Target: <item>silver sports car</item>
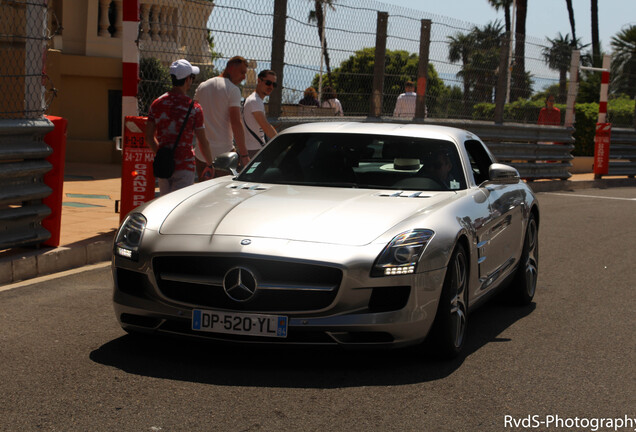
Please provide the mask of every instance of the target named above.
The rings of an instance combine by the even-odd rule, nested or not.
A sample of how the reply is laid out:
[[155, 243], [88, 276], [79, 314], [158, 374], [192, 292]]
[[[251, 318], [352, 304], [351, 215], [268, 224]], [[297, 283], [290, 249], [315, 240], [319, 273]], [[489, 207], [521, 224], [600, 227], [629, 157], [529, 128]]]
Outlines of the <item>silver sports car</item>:
[[[115, 315], [124, 330], [133, 333], [161, 333], [246, 343], [269, 343], [388, 347], [417, 344], [427, 339], [435, 351], [446, 358], [458, 354], [464, 345], [469, 311], [501, 287], [519, 304], [531, 303], [537, 283], [539, 209], [536, 197], [511, 166], [499, 164], [478, 137], [465, 130], [430, 125], [355, 123], [314, 123], [291, 127], [276, 136], [239, 174], [202, 182], [151, 201], [129, 213], [115, 237], [113, 261]], [[236, 169], [236, 154], [230, 153], [217, 158], [217, 166]]]

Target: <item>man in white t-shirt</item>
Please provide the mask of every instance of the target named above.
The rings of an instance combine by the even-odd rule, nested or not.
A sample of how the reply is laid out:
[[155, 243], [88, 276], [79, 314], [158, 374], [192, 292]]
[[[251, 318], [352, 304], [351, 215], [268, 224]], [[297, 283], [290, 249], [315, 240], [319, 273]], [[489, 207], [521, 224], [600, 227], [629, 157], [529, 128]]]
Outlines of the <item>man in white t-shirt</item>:
[[[221, 75], [207, 80], [199, 85], [195, 93], [194, 99], [199, 102], [203, 110], [206, 135], [210, 144], [211, 152], [214, 158], [223, 153], [231, 151], [236, 147], [243, 167], [250, 160], [245, 145], [245, 137], [241, 117], [241, 94], [238, 86], [245, 78], [248, 66], [245, 58], [237, 56], [230, 59]], [[197, 172], [206, 168], [203, 156], [198, 147], [195, 153]], [[216, 170], [215, 176], [227, 175], [228, 171]]]
[[417, 96], [414, 90], [414, 83], [411, 81], [407, 81], [405, 84], [405, 93], [400, 94], [397, 100], [394, 111], [393, 116], [396, 117], [412, 118], [415, 116], [416, 102]]
[[265, 112], [264, 98], [272, 93], [273, 89], [277, 86], [277, 77], [275, 72], [271, 70], [264, 70], [259, 73], [255, 92], [246, 98], [243, 109], [243, 116], [245, 131], [245, 138], [246, 146], [250, 160], [266, 143], [267, 139], [270, 139], [277, 134], [276, 130], [267, 120]]

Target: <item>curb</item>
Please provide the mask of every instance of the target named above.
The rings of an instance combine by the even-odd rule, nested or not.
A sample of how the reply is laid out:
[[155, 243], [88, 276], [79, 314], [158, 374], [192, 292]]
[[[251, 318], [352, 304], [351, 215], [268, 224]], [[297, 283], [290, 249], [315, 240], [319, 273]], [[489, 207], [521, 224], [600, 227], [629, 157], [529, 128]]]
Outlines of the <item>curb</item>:
[[112, 256], [112, 246], [114, 234], [107, 234], [67, 246], [52, 248], [43, 248], [31, 250], [22, 248], [11, 256], [0, 258], [0, 286], [55, 273], [105, 261], [110, 261]]
[[539, 181], [531, 182], [527, 182], [527, 184], [535, 193], [540, 192], [567, 191], [570, 190], [598, 188], [599, 189], [606, 189], [612, 187], [636, 187], [636, 178], [613, 178], [611, 179], [585, 180], [570, 181], [570, 180]]

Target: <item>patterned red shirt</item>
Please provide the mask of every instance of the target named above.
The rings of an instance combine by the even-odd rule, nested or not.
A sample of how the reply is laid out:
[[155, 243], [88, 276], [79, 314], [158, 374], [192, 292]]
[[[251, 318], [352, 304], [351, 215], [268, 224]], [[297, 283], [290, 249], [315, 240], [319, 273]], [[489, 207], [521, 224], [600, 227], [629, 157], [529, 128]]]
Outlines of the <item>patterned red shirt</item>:
[[[159, 148], [166, 146], [173, 147], [191, 102], [190, 98], [180, 92], [169, 91], [158, 98], [151, 104], [148, 115], [148, 119], [154, 120], [156, 126], [155, 133], [158, 143]], [[194, 129], [204, 128], [202, 107], [195, 101], [189, 117], [180, 139], [179, 144], [174, 154], [175, 160], [175, 170], [195, 170], [194, 155]]]

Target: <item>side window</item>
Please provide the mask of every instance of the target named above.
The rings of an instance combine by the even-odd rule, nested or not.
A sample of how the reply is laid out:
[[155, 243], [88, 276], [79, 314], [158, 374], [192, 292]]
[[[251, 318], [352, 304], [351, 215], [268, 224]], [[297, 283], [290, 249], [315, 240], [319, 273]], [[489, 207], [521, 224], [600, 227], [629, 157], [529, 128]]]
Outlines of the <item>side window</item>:
[[487, 180], [489, 174], [488, 170], [491, 164], [494, 162], [484, 148], [481, 142], [474, 140], [467, 140], [465, 143], [465, 147], [469, 156], [471, 167], [475, 182], [478, 185]]

